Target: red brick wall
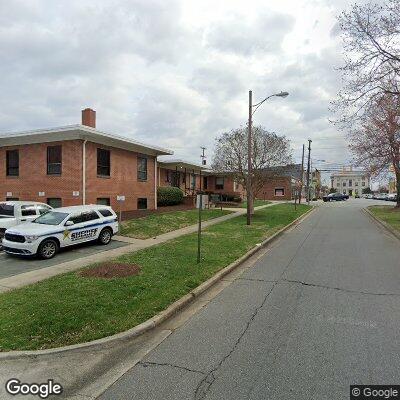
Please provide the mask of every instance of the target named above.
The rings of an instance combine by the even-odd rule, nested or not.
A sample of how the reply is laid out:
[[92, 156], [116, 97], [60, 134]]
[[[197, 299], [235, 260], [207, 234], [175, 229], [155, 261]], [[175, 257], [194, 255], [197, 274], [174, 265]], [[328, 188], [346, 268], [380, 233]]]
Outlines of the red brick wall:
[[[47, 198], [55, 198], [62, 197], [64, 206], [82, 204], [82, 182], [81, 178], [82, 164], [82, 142], [77, 140], [70, 141], [46, 143], [5, 147], [0, 148], [0, 200], [5, 200], [7, 192], [11, 192], [13, 197], [19, 198], [21, 200], [27, 200], [40, 201], [46, 203]], [[62, 145], [62, 176], [47, 176], [47, 145]], [[6, 150], [12, 150], [19, 149], [19, 177], [6, 177]], [[72, 191], [79, 191], [80, 197], [74, 197]], [[39, 192], [45, 192], [45, 197], [39, 197]]]
[[[65, 206], [82, 204], [82, 150], [83, 142], [79, 140], [68, 141], [5, 147], [0, 149], [0, 200], [5, 200], [8, 192], [12, 192], [12, 197], [16, 197], [22, 200], [30, 200], [46, 202], [48, 198], [62, 198], [62, 205]], [[148, 155], [148, 168], [147, 181], [143, 182], [137, 180], [137, 153], [117, 148], [109, 148], [111, 161], [111, 178], [103, 178], [97, 177], [97, 147], [108, 148], [88, 141], [86, 148], [86, 204], [96, 203], [97, 198], [110, 197], [111, 206], [118, 210], [119, 205], [116, 199], [116, 195], [126, 195], [126, 200], [122, 205], [122, 211], [137, 210], [137, 198], [147, 198], [148, 209], [155, 209], [155, 194], [154, 157]], [[47, 176], [47, 145], [62, 145], [62, 176]], [[6, 177], [6, 150], [19, 149], [19, 177]], [[79, 191], [79, 197], [73, 197], [73, 191]], [[37, 192], [45, 192], [45, 196], [40, 198]]]
[[[256, 193], [256, 198], [270, 200], [290, 200], [292, 195], [291, 184], [291, 177], [278, 177], [276, 178], [271, 178], [267, 180], [261, 190]], [[284, 188], [284, 196], [275, 196], [275, 188]]]
[[[154, 157], [147, 155], [147, 181], [138, 181], [137, 176], [137, 160], [138, 154], [130, 151], [99, 145], [94, 143], [88, 142], [86, 146], [87, 161], [86, 162], [86, 193], [87, 203], [96, 203], [97, 198], [110, 197], [111, 201], [111, 206], [117, 211], [120, 206], [116, 198], [117, 195], [125, 195], [125, 201], [121, 205], [123, 211], [133, 210], [137, 210], [137, 198], [147, 198], [147, 203], [148, 209], [155, 209], [155, 186]], [[111, 170], [110, 177], [97, 177], [97, 148], [107, 149], [110, 150], [110, 158]]]

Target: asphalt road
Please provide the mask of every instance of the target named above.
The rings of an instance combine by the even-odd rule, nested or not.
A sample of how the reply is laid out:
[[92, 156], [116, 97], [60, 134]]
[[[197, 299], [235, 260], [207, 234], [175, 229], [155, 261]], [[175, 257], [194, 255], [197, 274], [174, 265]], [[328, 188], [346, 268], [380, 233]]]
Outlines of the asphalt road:
[[36, 258], [17, 257], [8, 255], [1, 251], [0, 252], [0, 279], [20, 274], [26, 272], [52, 266], [65, 262], [73, 260], [93, 254], [127, 245], [128, 244], [114, 240], [109, 245], [105, 246], [91, 243], [87, 243], [76, 246], [63, 249], [52, 259], [48, 260], [43, 260]]
[[399, 384], [400, 347], [400, 243], [363, 213], [361, 208], [373, 202], [363, 199], [324, 204], [300, 225], [282, 237], [257, 263], [165, 340], [142, 361], [126, 373], [100, 397], [101, 400], [128, 399], [181, 399], [230, 399], [305, 399], [349, 399], [349, 384]]

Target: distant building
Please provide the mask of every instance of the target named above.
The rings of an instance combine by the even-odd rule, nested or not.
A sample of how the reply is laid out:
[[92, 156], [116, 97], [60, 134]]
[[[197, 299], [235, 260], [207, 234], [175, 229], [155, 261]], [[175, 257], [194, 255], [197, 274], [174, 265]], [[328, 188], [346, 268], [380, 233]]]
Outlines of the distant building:
[[265, 169], [266, 178], [263, 187], [254, 194], [256, 198], [268, 200], [291, 200], [297, 197], [297, 190], [299, 190], [301, 181], [302, 173], [300, 164], [289, 164], [291, 165], [273, 167]]
[[370, 187], [370, 177], [366, 171], [354, 170], [351, 166], [347, 168], [344, 166], [342, 171], [331, 174], [331, 188], [335, 189], [338, 192], [352, 196], [358, 195], [362, 194], [362, 190]]

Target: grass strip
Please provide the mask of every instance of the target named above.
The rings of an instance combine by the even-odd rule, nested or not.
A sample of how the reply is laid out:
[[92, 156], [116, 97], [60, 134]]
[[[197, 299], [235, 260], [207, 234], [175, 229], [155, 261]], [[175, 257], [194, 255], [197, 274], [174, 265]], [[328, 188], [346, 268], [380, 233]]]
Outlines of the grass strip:
[[[122, 222], [120, 229], [120, 234], [126, 236], [139, 239], [147, 239], [165, 233], [192, 225], [197, 223], [198, 217], [198, 210], [194, 209], [192, 210], [176, 211], [159, 214], [152, 214], [144, 217]], [[215, 210], [202, 210], [202, 220], [208, 220], [220, 217], [227, 214], [231, 213], [231, 211], [214, 209]]]
[[395, 207], [389, 206], [370, 206], [369, 205], [368, 210], [372, 212], [372, 214], [381, 220], [385, 222], [395, 229], [399, 232], [400, 232], [400, 209]]
[[0, 350], [44, 349], [89, 341], [124, 331], [141, 323], [159, 312], [244, 254], [257, 244], [294, 220], [311, 208], [306, 205], [298, 206], [296, 212], [292, 204], [281, 204], [256, 211], [251, 227], [246, 225], [245, 215], [208, 227], [202, 234], [202, 264], [196, 264], [197, 234], [186, 235], [159, 245], [120, 257], [113, 261], [138, 265], [142, 268], [139, 275], [123, 278], [106, 279], [82, 277], [77, 271], [57, 276], [30, 286], [9, 292], [0, 295]]

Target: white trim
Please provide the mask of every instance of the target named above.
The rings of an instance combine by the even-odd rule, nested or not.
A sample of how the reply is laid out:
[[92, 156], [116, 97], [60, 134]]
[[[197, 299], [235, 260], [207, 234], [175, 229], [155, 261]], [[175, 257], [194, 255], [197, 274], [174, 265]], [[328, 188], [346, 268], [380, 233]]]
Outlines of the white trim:
[[172, 155], [173, 151], [163, 148], [157, 146], [149, 145], [140, 142], [126, 137], [103, 132], [87, 126], [81, 125], [70, 125], [61, 127], [18, 132], [4, 133], [0, 135], [0, 147], [27, 144], [72, 140], [80, 139], [110, 146], [138, 152], [151, 155]]
[[193, 163], [192, 162], [181, 159], [171, 159], [165, 158], [163, 159], [159, 159], [158, 162], [159, 163], [161, 168], [168, 169], [174, 168], [175, 170], [175, 167], [199, 170], [207, 170], [207, 168], [199, 164]]
[[[283, 187], [274, 187], [274, 197], [284, 197], [285, 195], [285, 188]], [[280, 191], [284, 192], [282, 194], [278, 194], [277, 196], [276, 192], [277, 190]]]

